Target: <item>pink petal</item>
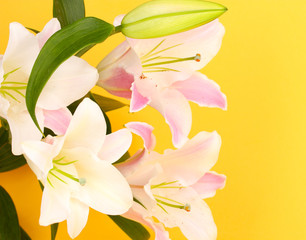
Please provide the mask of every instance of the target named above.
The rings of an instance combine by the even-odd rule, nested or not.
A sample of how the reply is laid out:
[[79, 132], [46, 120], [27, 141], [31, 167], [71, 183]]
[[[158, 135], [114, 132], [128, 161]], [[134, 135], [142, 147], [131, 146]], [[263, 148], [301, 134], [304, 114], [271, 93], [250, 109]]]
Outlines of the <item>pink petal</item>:
[[214, 196], [217, 189], [222, 189], [225, 185], [226, 176], [224, 175], [218, 174], [214, 172], [208, 172], [194, 184], [191, 187], [200, 194], [201, 198], [205, 198], [212, 197]]
[[148, 150], [153, 150], [155, 146], [156, 142], [155, 135], [154, 137], [153, 130], [154, 128], [150, 125], [146, 123], [142, 122], [130, 122], [124, 125], [132, 132], [138, 135], [143, 139], [145, 147]]
[[134, 76], [140, 76], [142, 71], [141, 63], [139, 58], [134, 51], [130, 47], [126, 41], [122, 43], [109, 54], [99, 63], [97, 67], [99, 74], [99, 79], [97, 85], [103, 88], [112, 94], [121, 97], [127, 98], [131, 98], [131, 91], [130, 89], [134, 80]]
[[167, 89], [162, 93], [163, 105], [163, 114], [167, 123], [169, 124], [172, 133], [172, 137], [173, 145], [177, 148], [182, 147], [188, 139], [188, 135], [190, 131], [192, 122], [191, 111], [189, 104], [185, 97], [178, 91], [174, 89]]
[[195, 184], [204, 175], [214, 166], [217, 161], [221, 145], [221, 139], [217, 132], [207, 133], [209, 132], [200, 132], [194, 137], [190, 140], [182, 147], [176, 150], [169, 150], [165, 152], [165, 154], [160, 156], [158, 161], [162, 166], [164, 172], [164, 176], [168, 181], [172, 181], [179, 180], [183, 184], [187, 186]]
[[39, 47], [42, 48], [46, 41], [56, 32], [61, 29], [60, 23], [59, 23], [58, 19], [54, 18], [47, 23], [41, 32], [36, 35], [37, 38], [39, 43]]
[[49, 128], [50, 129], [57, 135], [64, 135], [70, 123], [72, 116], [71, 112], [66, 108], [60, 108], [62, 109], [54, 110], [43, 110], [44, 116], [45, 117], [44, 122], [45, 127]]
[[130, 109], [131, 112], [136, 112], [141, 110], [142, 109], [149, 103], [150, 99], [140, 94], [138, 90], [136, 85], [134, 84], [133, 83], [131, 88], [132, 92], [132, 95]]
[[171, 86], [179, 91], [189, 100], [199, 104], [200, 106], [213, 107], [218, 107], [226, 111], [227, 105], [226, 96], [220, 91], [220, 87], [213, 81], [209, 79], [204, 75], [200, 73], [196, 72], [190, 77], [186, 80], [182, 81], [177, 81]]
[[125, 162], [118, 164], [116, 164], [117, 169], [126, 177], [131, 175], [136, 171], [138, 167], [141, 162], [145, 161], [147, 157], [147, 152], [144, 148], [143, 150], [140, 150], [127, 160]]

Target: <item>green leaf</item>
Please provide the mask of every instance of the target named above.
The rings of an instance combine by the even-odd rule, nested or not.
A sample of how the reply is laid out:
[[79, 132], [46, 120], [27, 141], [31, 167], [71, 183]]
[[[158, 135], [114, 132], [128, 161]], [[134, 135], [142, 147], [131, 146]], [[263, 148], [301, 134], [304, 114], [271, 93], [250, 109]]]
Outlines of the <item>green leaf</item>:
[[128, 105], [113, 99], [102, 96], [101, 96], [97, 94], [92, 93], [93, 96], [98, 105], [102, 108], [104, 112], [106, 112], [121, 108], [127, 106], [129, 106]]
[[84, 18], [72, 24], [65, 27], [54, 34], [50, 37], [41, 50], [34, 64], [29, 80], [26, 92], [26, 102], [28, 110], [35, 124], [40, 130], [35, 113], [35, 109], [37, 101], [41, 93], [43, 88], [53, 73], [60, 65], [62, 63], [77, 52], [90, 45], [102, 42], [113, 32], [114, 26], [102, 20], [92, 17]]
[[21, 240], [31, 240], [31, 239], [27, 233], [26, 233], [22, 227], [20, 227], [21, 236]]
[[51, 227], [51, 240], [55, 240], [58, 229], [58, 225], [60, 224], [56, 223], [54, 224], [52, 224]]
[[148, 231], [139, 223], [128, 219], [121, 216], [108, 216], [128, 235], [131, 239], [136, 240], [146, 240], [150, 238], [150, 235]]
[[4, 172], [12, 170], [22, 166], [27, 163], [25, 159], [22, 155], [18, 156], [13, 155], [11, 149], [11, 145], [9, 142], [9, 132], [7, 131], [2, 127], [0, 129], [0, 172]]
[[126, 15], [125, 16], [122, 21], [122, 25], [118, 29], [125, 35], [132, 38], [139, 38], [139, 39], [160, 37], [185, 31], [205, 24], [217, 18], [227, 11], [227, 8], [220, 4], [201, 0], [152, 0], [154, 1], [149, 1], [137, 7]]
[[75, 22], [76, 21], [85, 17], [85, 10], [84, 1], [82, 0], [54, 0], [53, 3], [53, 17], [58, 19], [61, 24], [62, 28]]
[[13, 202], [10, 196], [9, 195], [1, 185], [0, 188], [0, 212], [1, 210], [0, 219], [0, 239], [7, 240], [16, 240], [21, 239], [21, 235], [19, 223], [16, 210]]

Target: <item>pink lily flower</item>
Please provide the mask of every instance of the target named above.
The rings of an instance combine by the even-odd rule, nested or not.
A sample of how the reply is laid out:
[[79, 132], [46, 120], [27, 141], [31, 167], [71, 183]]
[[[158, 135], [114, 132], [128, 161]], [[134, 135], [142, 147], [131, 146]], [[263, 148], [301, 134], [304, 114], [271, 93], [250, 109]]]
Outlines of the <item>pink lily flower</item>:
[[[16, 22], [10, 23], [10, 33], [8, 45], [4, 55], [0, 57], [0, 116], [8, 121], [12, 137], [12, 150], [13, 154], [18, 155], [22, 154], [21, 143], [28, 140], [40, 140], [42, 135], [33, 122], [27, 110], [25, 102], [25, 94], [28, 81], [33, 65], [41, 49], [49, 37], [61, 28], [58, 19], [52, 19], [46, 25], [42, 31], [36, 35], [32, 34], [23, 26]], [[82, 97], [95, 85], [98, 79], [98, 74], [96, 69], [83, 60], [77, 57], [71, 57], [62, 64], [53, 74], [43, 90], [37, 103], [36, 114], [39, 124], [43, 130], [44, 126], [50, 128], [59, 135], [65, 134], [64, 129], [66, 129], [71, 118], [71, 114], [65, 107]]]
[[[173, 138], [173, 145], [180, 148], [188, 139], [192, 121], [191, 116], [191, 110], [188, 101], [193, 101], [201, 106], [216, 107], [223, 109], [227, 108], [226, 98], [216, 83], [197, 71], [205, 66], [219, 51], [224, 33], [224, 28], [218, 20], [212, 22], [198, 28], [185, 32], [161, 38], [136, 40], [128, 38], [101, 61], [97, 67], [99, 74], [99, 78], [98, 85], [102, 87], [112, 94], [129, 99], [131, 99], [130, 112], [136, 112], [149, 105], [156, 109], [164, 116], [166, 121], [170, 126]], [[120, 17], [115, 21], [120, 22]]]
[[[166, 150], [163, 155], [153, 151], [150, 152], [146, 149], [138, 152], [124, 163], [116, 165], [119, 170], [126, 178], [132, 190], [135, 201], [131, 209], [126, 213], [123, 216], [139, 222], [148, 226], [154, 230], [156, 240], [165, 240], [170, 238], [164, 227], [179, 227], [188, 240], [211, 240], [216, 239], [217, 231], [210, 209], [202, 199], [214, 196], [216, 190], [224, 187], [226, 177], [209, 170], [215, 165], [218, 158], [221, 142], [220, 136], [215, 132], [210, 133], [206, 132], [201, 132], [187, 142], [184, 146], [176, 150]], [[151, 139], [146, 133], [143, 137], [146, 146], [153, 144]], [[146, 126], [142, 125], [138, 126], [134, 123], [137, 129], [142, 128], [144, 131], [137, 131], [144, 134]], [[153, 216], [158, 219], [159, 223], [153, 220]]]

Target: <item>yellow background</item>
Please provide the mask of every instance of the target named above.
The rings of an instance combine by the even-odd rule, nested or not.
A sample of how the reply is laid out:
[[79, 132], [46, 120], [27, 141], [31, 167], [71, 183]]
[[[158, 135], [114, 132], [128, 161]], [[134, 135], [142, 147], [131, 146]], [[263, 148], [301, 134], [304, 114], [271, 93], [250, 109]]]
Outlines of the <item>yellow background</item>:
[[[215, 59], [201, 71], [217, 82], [228, 98], [228, 111], [224, 112], [218, 109], [201, 108], [192, 103], [193, 117], [193, 125], [190, 137], [203, 130], [210, 131], [217, 130], [223, 140], [219, 161], [213, 170], [228, 176], [226, 188], [219, 191], [215, 197], [207, 201], [211, 207], [218, 229], [218, 240], [285, 240], [292, 239], [301, 240], [306, 239], [306, 195], [305, 191], [306, 175], [306, 115], [305, 110], [306, 100], [305, 96], [306, 86], [306, 17], [306, 0], [218, 0], [230, 9], [221, 19], [227, 30], [221, 50]], [[11, 195], [17, 207], [20, 223], [34, 240], [49, 239], [49, 228], [38, 226], [41, 192], [34, 174], [25, 166], [12, 172], [0, 174], [0, 184], [4, 186]], [[41, 30], [44, 25], [52, 16], [52, 0], [0, 0], [0, 53], [3, 54], [8, 40], [8, 28], [10, 22], [17, 21], [26, 26]], [[148, 108], [136, 114], [129, 114], [126, 108], [109, 113], [115, 131], [131, 120], [146, 121], [154, 126], [158, 142], [156, 150], [160, 152], [172, 146], [170, 132], [162, 117], [155, 110]], [[87, 226], [77, 239], [129, 239], [107, 217], [91, 210]], [[87, 16], [96, 16], [111, 23], [116, 15], [125, 13], [145, 1], [141, 0], [126, 1], [122, 0], [86, 0]], [[123, 40], [123, 36], [116, 35], [86, 54], [85, 58], [94, 66], [113, 48]], [[57, 239], [69, 239], [66, 229], [66, 223], [61, 223]], [[173, 239], [185, 239], [176, 231], [171, 231]]]

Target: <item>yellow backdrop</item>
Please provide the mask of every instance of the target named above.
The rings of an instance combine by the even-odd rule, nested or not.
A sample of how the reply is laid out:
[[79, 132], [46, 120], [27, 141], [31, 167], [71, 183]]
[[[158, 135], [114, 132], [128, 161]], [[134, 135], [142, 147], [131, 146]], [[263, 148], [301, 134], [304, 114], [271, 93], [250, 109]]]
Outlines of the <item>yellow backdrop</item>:
[[[306, 115], [305, 111], [306, 71], [306, 30], [306, 0], [218, 0], [230, 9], [221, 19], [227, 30], [221, 50], [217, 56], [202, 72], [219, 83], [228, 98], [228, 111], [201, 108], [192, 103], [193, 117], [193, 125], [190, 137], [201, 131], [218, 131], [223, 140], [219, 161], [213, 170], [228, 176], [226, 187], [213, 198], [207, 201], [211, 208], [218, 228], [218, 240], [271, 240], [306, 239], [306, 195], [305, 191], [306, 175]], [[48, 227], [38, 226], [41, 196], [41, 192], [34, 174], [25, 166], [12, 172], [0, 174], [0, 182], [12, 196], [17, 208], [21, 224], [34, 240], [49, 239], [50, 233]], [[41, 29], [52, 16], [52, 0], [0, 0], [0, 53], [3, 54], [8, 40], [8, 28], [10, 22], [17, 21], [28, 27]], [[109, 113], [115, 131], [131, 120], [146, 121], [154, 126], [158, 142], [156, 150], [161, 151], [172, 146], [170, 132], [162, 117], [155, 110], [148, 108], [138, 113], [130, 114], [126, 108]], [[77, 239], [128, 239], [123, 232], [105, 216], [91, 210], [88, 223]], [[111, 23], [116, 15], [126, 13], [145, 0], [86, 0], [87, 16], [96, 16]], [[116, 35], [86, 54], [85, 58], [94, 66], [113, 48], [125, 38]], [[66, 223], [61, 223], [57, 239], [69, 239], [66, 229]], [[171, 232], [173, 239], [185, 239], [176, 230]], [[136, 150], [138, 142], [131, 151]]]

